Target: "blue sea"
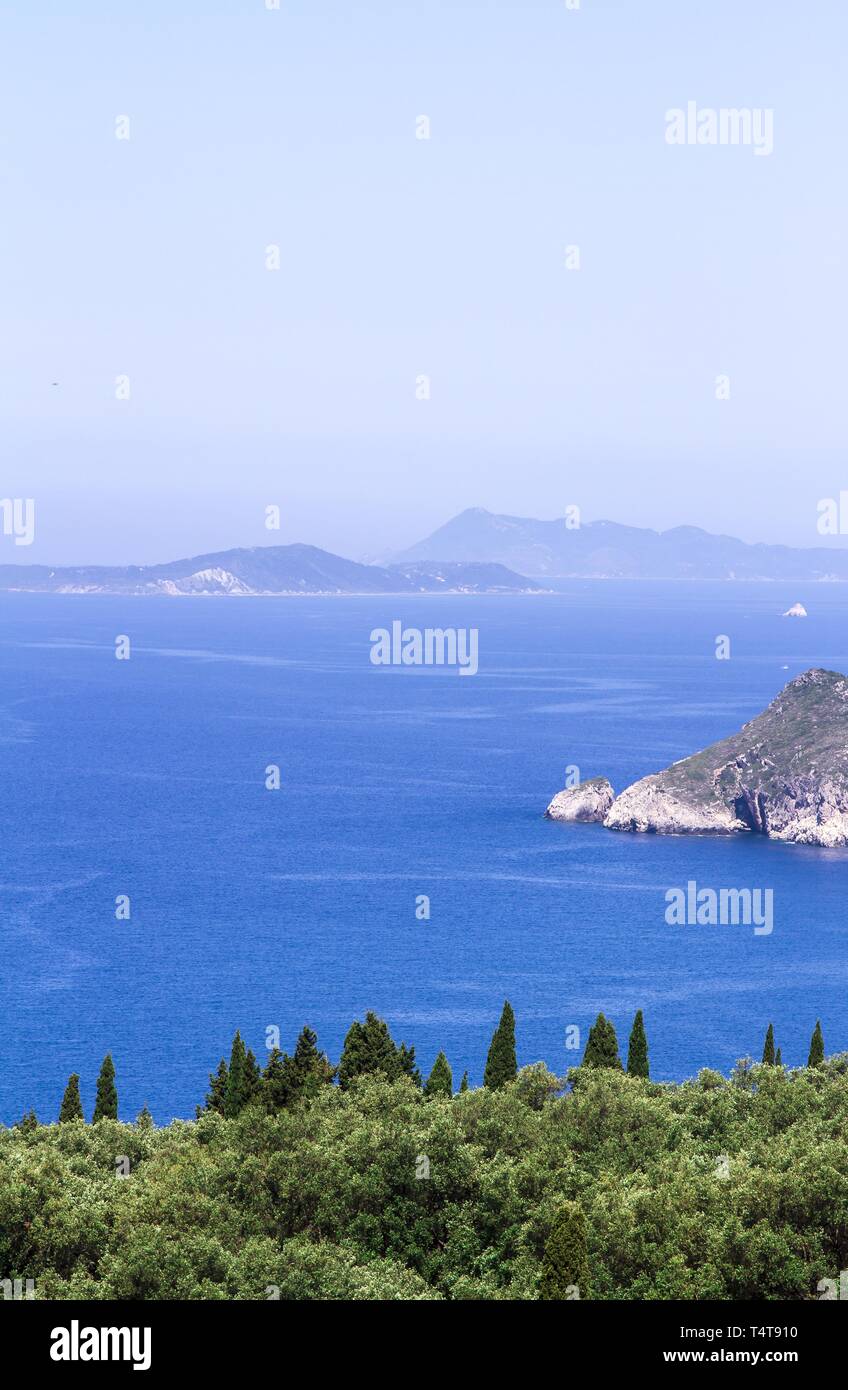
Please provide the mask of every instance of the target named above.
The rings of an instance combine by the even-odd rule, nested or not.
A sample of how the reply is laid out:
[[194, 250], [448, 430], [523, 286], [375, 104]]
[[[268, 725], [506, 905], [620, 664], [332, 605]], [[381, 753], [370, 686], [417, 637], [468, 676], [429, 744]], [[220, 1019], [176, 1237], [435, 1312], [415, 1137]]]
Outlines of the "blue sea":
[[[132, 1119], [146, 1102], [159, 1122], [191, 1114], [237, 1027], [264, 1064], [268, 1031], [277, 1026], [286, 1049], [306, 1022], [335, 1061], [351, 1020], [374, 1008], [428, 1071], [439, 1048], [477, 1084], [504, 998], [515, 1006], [519, 1063], [541, 1060], [562, 1074], [580, 1055], [566, 1046], [569, 1028], [585, 1036], [599, 1009], [612, 1017], [624, 1046], [634, 1010], [644, 1008], [653, 1076], [673, 1081], [759, 1051], [770, 1020], [787, 1064], [803, 1064], [815, 1020], [821, 1018], [828, 1052], [848, 1048], [848, 853], [736, 838], [638, 836], [546, 822], [542, 813], [570, 767], [610, 777], [616, 789], [737, 729], [761, 710], [792, 676], [813, 665], [848, 671], [848, 591], [840, 586], [573, 582], [553, 596], [240, 599], [3, 595], [1, 612], [0, 1120], [11, 1124], [31, 1105], [43, 1120], [55, 1118], [67, 1075], [77, 1070], [89, 1116], [99, 1062], [108, 1049], [115, 1058], [122, 1117]], [[369, 633], [398, 619], [411, 627], [477, 627], [480, 673], [371, 665]], [[775, 928], [667, 926], [665, 892], [692, 879], [701, 887], [773, 888]], [[806, 621], [779, 616], [798, 599], [810, 610]], [[132, 640], [129, 661], [114, 657], [119, 634]], [[280, 790], [265, 788], [268, 765], [281, 767]], [[131, 919], [116, 919], [116, 897], [130, 897]], [[716, 660], [716, 638], [730, 637], [730, 660]], [[430, 897], [430, 920], [415, 916], [420, 894]]]

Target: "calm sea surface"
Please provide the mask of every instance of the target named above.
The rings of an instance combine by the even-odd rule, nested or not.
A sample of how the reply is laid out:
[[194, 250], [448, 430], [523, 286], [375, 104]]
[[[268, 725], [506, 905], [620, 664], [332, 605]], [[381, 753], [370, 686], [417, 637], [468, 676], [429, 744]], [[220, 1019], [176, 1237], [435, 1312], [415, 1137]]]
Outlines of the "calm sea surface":
[[[740, 838], [663, 838], [548, 823], [541, 814], [570, 766], [610, 777], [616, 789], [739, 728], [799, 672], [814, 664], [848, 672], [848, 589], [835, 586], [574, 583], [558, 596], [298, 599], [127, 599], [93, 596], [0, 596], [0, 1121], [11, 1123], [32, 1104], [42, 1119], [54, 1119], [67, 1075], [78, 1070], [89, 1117], [97, 1068], [107, 1049], [116, 1061], [122, 1117], [132, 1118], [146, 1101], [158, 1121], [190, 1115], [237, 1026], [264, 1063], [266, 1028], [278, 1025], [286, 1048], [307, 1021], [335, 1061], [349, 1022], [373, 1007], [428, 1071], [439, 1047], [477, 1083], [504, 996], [516, 1010], [519, 1059], [564, 1071], [577, 1057], [564, 1046], [569, 1024], [585, 1033], [598, 1009], [612, 1016], [623, 1042], [636, 1007], [644, 1008], [654, 1076], [673, 1080], [759, 1052], [770, 1019], [787, 1064], [802, 1064], [817, 1016], [829, 1051], [848, 1048], [848, 854]], [[408, 626], [478, 627], [480, 674], [372, 666], [369, 632], [398, 618]], [[745, 927], [671, 927], [665, 924], [665, 890], [693, 879], [702, 887], [773, 888], [775, 925], [769, 937]], [[778, 616], [798, 599], [810, 610], [806, 621]], [[133, 641], [130, 661], [114, 659], [119, 633]], [[281, 767], [281, 790], [265, 790], [265, 768]], [[130, 895], [131, 920], [114, 917], [118, 894]], [[717, 636], [730, 636], [731, 660], [715, 660]], [[430, 896], [431, 920], [416, 920], [416, 896]]]

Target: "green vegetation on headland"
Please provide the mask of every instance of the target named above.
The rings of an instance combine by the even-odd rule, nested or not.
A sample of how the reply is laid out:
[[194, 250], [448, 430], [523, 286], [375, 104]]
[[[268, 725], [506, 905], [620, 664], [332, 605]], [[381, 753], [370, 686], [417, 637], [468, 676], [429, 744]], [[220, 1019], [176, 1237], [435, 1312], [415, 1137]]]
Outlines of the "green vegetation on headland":
[[423, 1086], [412, 1047], [397, 1043], [374, 1013], [350, 1027], [337, 1068], [320, 1052], [315, 1034], [305, 1027], [291, 1056], [274, 1049], [262, 1071], [239, 1035], [213, 1075], [198, 1118], [155, 1128], [146, 1108], [133, 1125], [117, 1121], [118, 1093], [111, 1055], [101, 1068], [93, 1124], [85, 1124], [77, 1074], [70, 1077], [58, 1124], [42, 1125], [31, 1112], [13, 1129], [0, 1129], [0, 1281], [32, 1280], [39, 1299], [633, 1299], [812, 1300], [848, 1266], [848, 1053], [827, 1057], [817, 1023], [806, 1068], [785, 1069], [769, 1024], [760, 1064], [743, 1058], [728, 1079], [709, 1069], [684, 1084], [655, 1084], [648, 1077], [648, 1047], [641, 1010], [632, 1025], [625, 1071], [613, 1023], [600, 1014], [587, 1040], [582, 1063], [558, 1079], [541, 1063], [516, 1069], [514, 1012], [506, 1003], [489, 1051], [483, 1087], [454, 1089], [450, 1061], [441, 1051]]

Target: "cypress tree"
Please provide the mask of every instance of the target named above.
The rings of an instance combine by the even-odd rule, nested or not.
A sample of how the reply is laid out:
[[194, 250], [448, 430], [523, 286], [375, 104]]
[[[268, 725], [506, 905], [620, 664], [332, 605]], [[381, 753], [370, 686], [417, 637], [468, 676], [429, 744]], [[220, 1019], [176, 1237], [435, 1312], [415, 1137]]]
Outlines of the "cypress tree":
[[811, 1040], [809, 1055], [807, 1065], [809, 1067], [818, 1067], [823, 1062], [825, 1054], [823, 1036], [820, 1022], [818, 1019]]
[[468, 1073], [466, 1069], [463, 1074], [459, 1089], [460, 1094], [469, 1091]]
[[39, 1123], [34, 1109], [30, 1109], [15, 1126], [21, 1133], [31, 1133], [39, 1127]]
[[265, 1108], [272, 1113], [285, 1108], [290, 1096], [289, 1072], [292, 1060], [285, 1054], [281, 1053], [279, 1047], [274, 1047], [271, 1051], [262, 1076], [262, 1098]]
[[84, 1116], [79, 1089], [79, 1075], [75, 1073], [70, 1076], [62, 1100], [59, 1116], [59, 1124], [77, 1119], [84, 1120]]
[[498, 1027], [493, 1036], [488, 1053], [484, 1075], [484, 1085], [491, 1089], [497, 1089], [515, 1079], [517, 1072], [514, 1013], [508, 999], [504, 1004]]
[[770, 1021], [766, 1034], [762, 1058], [762, 1063], [766, 1065], [775, 1065], [775, 1053], [773, 1024]]
[[118, 1096], [115, 1081], [115, 1068], [111, 1054], [107, 1053], [102, 1064], [97, 1081], [95, 1107], [93, 1117], [93, 1123], [105, 1118], [118, 1119]]
[[326, 1053], [319, 1051], [317, 1044], [317, 1034], [307, 1026], [303, 1027], [296, 1043], [293, 1064], [297, 1079], [298, 1093], [309, 1099], [319, 1092], [324, 1085], [331, 1084], [336, 1074], [336, 1070], [329, 1061]]
[[588, 1264], [585, 1217], [581, 1207], [576, 1202], [565, 1202], [559, 1212], [545, 1246], [540, 1286], [540, 1299], [550, 1301], [563, 1301], [578, 1297], [585, 1300], [589, 1295]]
[[363, 1025], [355, 1019], [350, 1026], [344, 1040], [342, 1052], [339, 1064], [339, 1083], [342, 1090], [346, 1090], [353, 1079], [362, 1074], [365, 1062], [365, 1041]]
[[408, 1076], [413, 1082], [416, 1087], [421, 1087], [421, 1076], [415, 1062], [415, 1051], [414, 1046], [407, 1047], [406, 1042], [401, 1042], [397, 1052], [397, 1060], [398, 1074]]
[[296, 1094], [308, 1098], [314, 1096], [324, 1085], [332, 1082], [335, 1072], [326, 1055], [318, 1050], [316, 1033], [305, 1025], [298, 1037], [292, 1062], [292, 1068]]
[[324, 1085], [332, 1082], [336, 1073], [325, 1053], [318, 1052], [317, 1035], [306, 1025], [298, 1037], [293, 1057], [282, 1053], [276, 1047], [272, 1051], [262, 1077], [262, 1097], [266, 1108], [273, 1112], [286, 1107], [298, 1100], [313, 1098]]
[[226, 1118], [235, 1118], [246, 1103], [249, 1083], [246, 1077], [246, 1051], [239, 1031], [237, 1031], [233, 1040], [224, 1101], [224, 1114]]
[[368, 1010], [364, 1024], [354, 1020], [346, 1036], [338, 1070], [340, 1087], [345, 1090], [356, 1076], [370, 1074], [379, 1074], [393, 1081], [404, 1071], [416, 1080], [417, 1074], [414, 1064], [414, 1050], [406, 1049], [405, 1045], [399, 1050], [394, 1043], [385, 1022], [372, 1012]]
[[629, 1039], [627, 1070], [627, 1075], [649, 1079], [649, 1069], [647, 1039], [644, 1028], [643, 1013], [640, 1008], [635, 1016]]
[[778, 1046], [775, 1059], [775, 1066], [782, 1067], [782, 1050]]
[[453, 1080], [451, 1068], [443, 1051], [439, 1051], [428, 1079], [424, 1087], [424, 1093], [429, 1097], [440, 1095], [451, 1097], [453, 1093]]
[[582, 1065], [587, 1066], [623, 1069], [619, 1054], [616, 1031], [611, 1021], [606, 1019], [603, 1013], [599, 1013], [595, 1022], [591, 1027], [584, 1054]]
[[245, 1055], [244, 1071], [243, 1076], [244, 1104], [248, 1104], [259, 1096], [261, 1085], [261, 1072], [253, 1051], [249, 1048]]
[[205, 1099], [205, 1110], [217, 1112], [222, 1115], [225, 1113], [225, 1106], [228, 1077], [228, 1069], [226, 1060], [222, 1058], [216, 1072], [209, 1075], [210, 1088]]
[[309, 1075], [315, 1068], [320, 1058], [317, 1046], [317, 1034], [305, 1024], [297, 1038], [293, 1060], [299, 1071], [305, 1076]]
[[364, 1071], [370, 1074], [379, 1073], [390, 1079], [395, 1079], [398, 1074], [398, 1065], [397, 1048], [390, 1034], [387, 1024], [372, 1011], [367, 1011], [363, 1028], [363, 1059]]
[[358, 1020], [354, 1020], [350, 1026], [344, 1040], [339, 1063], [339, 1083], [342, 1090], [346, 1090], [353, 1079], [357, 1076], [362, 1074], [365, 1054], [365, 1043], [363, 1026]]
[[153, 1119], [150, 1111], [146, 1103], [137, 1116], [135, 1123], [138, 1128], [148, 1130], [153, 1128]]

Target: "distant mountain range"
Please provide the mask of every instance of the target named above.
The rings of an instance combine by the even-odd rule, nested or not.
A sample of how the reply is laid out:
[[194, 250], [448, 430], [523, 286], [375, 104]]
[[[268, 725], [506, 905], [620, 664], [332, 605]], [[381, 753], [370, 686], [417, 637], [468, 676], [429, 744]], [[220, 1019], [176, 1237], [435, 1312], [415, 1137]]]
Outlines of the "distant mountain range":
[[848, 582], [848, 549], [803, 548], [747, 543], [689, 526], [661, 532], [599, 520], [570, 530], [564, 520], [544, 521], [493, 514], [479, 507], [459, 514], [422, 541], [381, 564], [360, 563], [305, 544], [233, 549], [149, 566], [92, 566], [0, 565], [0, 590], [147, 595], [233, 595], [491, 593], [541, 593], [559, 580], [575, 578], [624, 579], [761, 580]]
[[461, 512], [423, 541], [392, 557], [398, 563], [450, 560], [483, 563], [499, 563], [520, 574], [548, 580], [559, 578], [848, 581], [848, 549], [796, 549], [780, 545], [749, 544], [727, 536], [713, 535], [697, 527], [681, 526], [662, 532], [599, 520], [569, 530], [564, 520], [545, 521], [494, 514], [478, 507]]
[[319, 594], [509, 593], [541, 591], [542, 586], [494, 562], [400, 562], [390, 566], [362, 565], [306, 544], [229, 550], [150, 566], [104, 567], [100, 566], [54, 567], [39, 565], [0, 565], [0, 590], [19, 590], [64, 593], [109, 593], [133, 595], [227, 595], [231, 596]]

